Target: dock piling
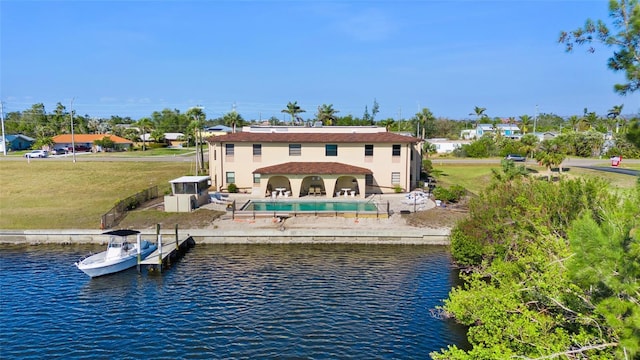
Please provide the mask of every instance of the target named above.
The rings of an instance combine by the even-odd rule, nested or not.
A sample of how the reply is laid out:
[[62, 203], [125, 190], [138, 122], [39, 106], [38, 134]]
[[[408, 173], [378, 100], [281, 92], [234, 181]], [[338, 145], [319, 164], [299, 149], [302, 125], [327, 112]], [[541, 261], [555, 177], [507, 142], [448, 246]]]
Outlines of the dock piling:
[[[195, 242], [193, 238], [187, 234], [187, 238], [180, 240], [178, 232], [178, 224], [175, 225], [175, 245], [168, 241], [164, 245], [162, 240], [163, 236], [160, 232], [160, 224], [156, 224], [157, 249], [146, 257], [145, 259], [140, 259], [140, 254], [138, 254], [138, 271], [141, 271], [141, 265], [150, 265], [149, 271], [156, 270], [162, 273], [164, 267], [169, 266], [183, 255], [189, 249], [195, 245]], [[140, 246], [141, 239], [139, 233], [138, 235], [138, 249]]]

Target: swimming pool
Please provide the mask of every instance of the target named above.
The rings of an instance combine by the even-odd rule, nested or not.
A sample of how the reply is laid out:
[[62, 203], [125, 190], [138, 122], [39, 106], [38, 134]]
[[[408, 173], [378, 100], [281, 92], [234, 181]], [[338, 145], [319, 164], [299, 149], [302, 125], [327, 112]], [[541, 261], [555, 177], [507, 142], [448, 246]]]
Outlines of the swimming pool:
[[240, 209], [241, 211], [258, 212], [278, 212], [301, 213], [339, 212], [343, 213], [347, 212], [351, 213], [358, 212], [371, 212], [375, 213], [379, 211], [375, 203], [360, 201], [310, 201], [288, 200], [250, 200]]

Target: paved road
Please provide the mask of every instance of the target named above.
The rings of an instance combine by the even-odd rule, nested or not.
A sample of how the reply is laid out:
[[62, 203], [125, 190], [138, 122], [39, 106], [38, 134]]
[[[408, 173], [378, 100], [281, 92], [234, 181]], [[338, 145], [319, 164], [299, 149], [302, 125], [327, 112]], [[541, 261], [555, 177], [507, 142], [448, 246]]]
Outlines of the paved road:
[[591, 166], [577, 166], [575, 167], [583, 168], [600, 171], [616, 173], [634, 176], [639, 176], [640, 172], [640, 171], [636, 170], [620, 168], [609, 167]]
[[[430, 159], [434, 165], [443, 164], [499, 164], [502, 159], [498, 158], [483, 158], [479, 159], [471, 158], [430, 158]], [[568, 158], [561, 164], [565, 167], [574, 166], [601, 166], [605, 164], [610, 164], [610, 159], [578, 158]], [[622, 164], [640, 164], [640, 159], [624, 159]], [[524, 164], [535, 164], [535, 160], [530, 159]]]
[[[195, 162], [195, 153], [189, 153], [176, 156], [118, 156], [87, 153], [76, 153], [76, 161], [132, 162], [148, 161], [149, 162]], [[637, 171], [633, 170], [607, 167], [602, 165], [610, 164], [610, 159], [572, 158], [568, 158], [562, 164], [563, 168], [572, 166], [590, 168], [603, 171], [614, 170], [627, 170], [625, 171], [612, 171], [630, 175], [637, 175]], [[501, 158], [483, 158], [479, 159], [471, 158], [431, 158], [432, 163], [436, 166], [440, 164], [500, 164]], [[53, 155], [46, 159], [31, 159], [31, 161], [72, 161], [72, 155], [68, 154], [66, 155]], [[0, 161], [27, 161], [25, 157], [11, 156], [2, 156], [0, 153]], [[622, 164], [640, 164], [640, 159], [624, 159]], [[535, 160], [530, 159], [524, 164], [535, 164]], [[205, 151], [204, 158], [208, 160], [208, 152]]]
[[[76, 162], [83, 162], [93, 161], [100, 162], [139, 162], [143, 161], [148, 162], [195, 162], [195, 153], [182, 154], [177, 156], [118, 156], [87, 153], [76, 153]], [[51, 155], [47, 158], [43, 159], [38, 158], [30, 159], [30, 161], [65, 161], [70, 162], [74, 158], [70, 153], [65, 155]], [[25, 162], [29, 161], [25, 157], [13, 156], [4, 156], [0, 155], [0, 161], [21, 161]], [[204, 155], [206, 161], [208, 158], [208, 154], [206, 151]]]

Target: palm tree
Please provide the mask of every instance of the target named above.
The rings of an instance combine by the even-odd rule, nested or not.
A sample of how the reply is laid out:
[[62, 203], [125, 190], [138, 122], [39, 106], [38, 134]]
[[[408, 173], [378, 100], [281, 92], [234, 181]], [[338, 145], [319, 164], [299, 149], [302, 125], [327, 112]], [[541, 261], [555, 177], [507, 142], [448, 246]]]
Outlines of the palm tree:
[[562, 162], [566, 157], [564, 150], [559, 142], [549, 140], [545, 140], [538, 144], [538, 148], [536, 154], [536, 160], [546, 167], [549, 172], [549, 176], [550, 178], [552, 166], [558, 166], [559, 172], [562, 173], [562, 167], [560, 166]]
[[572, 128], [574, 132], [577, 131], [579, 126], [581, 122], [581, 120], [577, 115], [573, 115], [568, 118], [568, 122], [569, 124]]
[[475, 125], [477, 129], [477, 127], [480, 119], [486, 117], [487, 115], [485, 114], [486, 108], [475, 106], [474, 108], [474, 112], [469, 114], [470, 115], [475, 115], [476, 117], [476, 121]]
[[381, 122], [378, 123], [386, 128], [387, 133], [390, 129], [395, 123], [396, 122], [392, 119], [394, 118], [387, 118], [389, 119], [379, 121]]
[[533, 134], [524, 134], [520, 140], [523, 152], [524, 152], [526, 156], [531, 157], [533, 157], [534, 153], [534, 151], [539, 141], [538, 137]]
[[234, 110], [223, 116], [223, 120], [225, 124], [226, 125], [231, 127], [232, 128], [232, 132], [235, 133], [236, 131], [236, 126], [244, 121], [241, 115], [239, 114]]
[[147, 131], [152, 129], [153, 125], [153, 123], [150, 118], [145, 117], [145, 118], [140, 119], [137, 124], [141, 132], [141, 136], [143, 141], [143, 146], [142, 150], [145, 151], [146, 149], [146, 135]]
[[618, 119], [621, 113], [624, 106], [624, 104], [620, 104], [622, 105], [617, 105], [613, 106], [613, 108], [608, 111], [607, 117], [614, 120], [616, 123], [615, 122], [616, 128], [616, 133], [620, 132], [619, 131], [619, 124]]
[[425, 141], [423, 147], [423, 151], [426, 155], [427, 159], [431, 154], [436, 154], [437, 152], [437, 150], [436, 145], [427, 141]]
[[331, 126], [337, 119], [338, 118], [334, 115], [340, 111], [333, 109], [332, 104], [326, 105], [328, 104], [322, 104], [322, 105], [318, 107], [317, 118], [325, 125]]
[[423, 108], [420, 112], [416, 114], [416, 119], [420, 127], [420, 134], [421, 139], [425, 139], [427, 137], [431, 137], [435, 131], [435, 118], [432, 112], [427, 108]]
[[528, 128], [531, 124], [532, 119], [531, 118], [530, 116], [525, 114], [519, 117], [521, 122], [521, 129], [523, 133], [523, 134], [527, 134], [528, 130]]
[[582, 122], [586, 124], [588, 126], [588, 130], [591, 130], [597, 123], [599, 119], [598, 118], [597, 114], [594, 112], [588, 112], [588, 108], [584, 108], [584, 114], [582, 120]]
[[295, 102], [288, 102], [287, 107], [287, 108], [282, 110], [281, 112], [290, 114], [292, 123], [293, 122], [297, 122], [298, 118], [297, 114], [301, 113], [306, 111], [302, 109], [297, 105], [297, 101], [293, 101]]

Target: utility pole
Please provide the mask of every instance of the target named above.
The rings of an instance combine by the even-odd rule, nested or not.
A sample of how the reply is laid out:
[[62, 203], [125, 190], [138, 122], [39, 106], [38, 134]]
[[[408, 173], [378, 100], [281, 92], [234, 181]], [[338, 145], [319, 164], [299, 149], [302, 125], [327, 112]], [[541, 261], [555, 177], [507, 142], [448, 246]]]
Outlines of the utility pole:
[[3, 151], [5, 157], [7, 154], [7, 145], [5, 133], [4, 116], [3, 103], [4, 102], [0, 101], [0, 116], [2, 131]]
[[195, 153], [195, 173], [197, 177], [199, 174], [199, 149], [198, 151], [199, 145], [199, 139], [198, 135], [199, 129], [199, 115], [196, 113], [195, 115], [196, 125], [194, 128]]
[[75, 142], [74, 135], [74, 129], [73, 110], [73, 103], [75, 98], [72, 98], [70, 108], [71, 129], [72, 151], [72, 155], [73, 163], [76, 163]]
[[196, 175], [200, 175], [200, 171], [204, 171], [204, 159], [203, 152], [200, 148], [200, 144], [202, 141], [201, 136], [202, 138], [202, 132], [200, 120], [200, 112], [205, 108], [198, 105], [193, 108], [201, 111], [196, 112], [194, 116], [196, 123], [194, 134], [195, 139], [194, 139], [196, 146], [195, 152], [196, 170]]

